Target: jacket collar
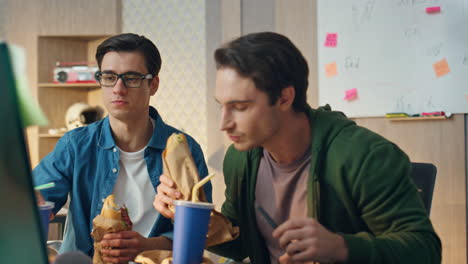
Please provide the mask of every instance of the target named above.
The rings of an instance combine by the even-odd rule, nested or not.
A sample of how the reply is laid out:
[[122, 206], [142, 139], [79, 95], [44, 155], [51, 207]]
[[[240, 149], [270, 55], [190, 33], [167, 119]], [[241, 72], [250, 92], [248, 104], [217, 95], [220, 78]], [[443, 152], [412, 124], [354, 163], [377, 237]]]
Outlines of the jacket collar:
[[[344, 127], [354, 124], [354, 121], [349, 120], [342, 112], [333, 112], [328, 104], [324, 106], [314, 109], [307, 105], [305, 112], [309, 120], [309, 124], [311, 127], [311, 156], [309, 178], [307, 188], [307, 197], [308, 215], [320, 221], [319, 211], [320, 213], [320, 181], [319, 177], [320, 167], [324, 156], [324, 152], [328, 146]], [[263, 152], [263, 148], [259, 147], [249, 151], [250, 158], [255, 166], [254, 173], [250, 183], [255, 186], [257, 171]], [[252, 188], [250, 195], [255, 198], [255, 188]]]
[[[148, 147], [159, 149], [164, 149], [166, 145], [167, 134], [170, 133], [167, 126], [162, 119], [157, 111], [154, 107], [150, 106], [149, 109], [149, 116], [154, 120], [155, 126], [153, 130], [153, 134], [148, 144]], [[105, 149], [109, 149], [116, 146], [115, 141], [112, 135], [112, 132], [109, 120], [109, 115], [103, 121], [98, 142], [98, 146], [99, 146]]]

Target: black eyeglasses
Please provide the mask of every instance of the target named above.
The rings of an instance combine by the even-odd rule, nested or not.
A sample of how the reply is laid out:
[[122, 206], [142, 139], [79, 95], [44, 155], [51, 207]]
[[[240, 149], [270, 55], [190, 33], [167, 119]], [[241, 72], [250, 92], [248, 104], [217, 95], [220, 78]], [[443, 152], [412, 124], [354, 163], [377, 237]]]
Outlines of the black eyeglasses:
[[143, 75], [144, 74], [132, 73], [116, 74], [114, 73], [104, 73], [99, 71], [95, 73], [95, 79], [99, 82], [101, 86], [108, 87], [113, 87], [117, 82], [120, 77], [123, 81], [126, 87], [131, 88], [139, 88], [141, 85], [143, 80], [148, 79], [152, 79], [153, 75], [151, 74]]

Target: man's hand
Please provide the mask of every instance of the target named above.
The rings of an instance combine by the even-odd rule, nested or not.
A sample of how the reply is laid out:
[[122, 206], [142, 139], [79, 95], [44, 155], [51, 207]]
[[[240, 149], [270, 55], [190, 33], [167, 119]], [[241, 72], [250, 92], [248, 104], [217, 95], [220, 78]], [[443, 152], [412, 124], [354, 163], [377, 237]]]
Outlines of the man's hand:
[[174, 219], [174, 213], [169, 209], [169, 205], [173, 204], [173, 200], [181, 197], [181, 193], [177, 191], [177, 187], [174, 181], [165, 175], [161, 175], [159, 179], [161, 183], [157, 187], [157, 193], [154, 199], [153, 204], [154, 208], [160, 213], [164, 216], [168, 218]]
[[[124, 231], [116, 233], [109, 233], [105, 235], [100, 243], [103, 248], [101, 252], [104, 262], [109, 263], [128, 263], [129, 261], [133, 261], [136, 256], [143, 251], [149, 250], [148, 239], [141, 236], [138, 232], [132, 231]], [[104, 249], [110, 247], [112, 249]]]
[[38, 192], [36, 189], [35, 193], [38, 206], [39, 205], [43, 205], [45, 204], [45, 200], [39, 190]]
[[[45, 205], [45, 200], [41, 193], [39, 192], [41, 191], [35, 191], [35, 192], [37, 203], [38, 206]], [[55, 215], [51, 212], [49, 216], [49, 221], [53, 220], [55, 216], [53, 216]]]
[[314, 219], [310, 218], [288, 220], [275, 229], [273, 233], [273, 236], [279, 239], [280, 246], [285, 249], [286, 254], [281, 257], [280, 258], [281, 263], [300, 263], [316, 261], [317, 262], [345, 262], [348, 257], [348, 249], [342, 236], [331, 232], [326, 229]]

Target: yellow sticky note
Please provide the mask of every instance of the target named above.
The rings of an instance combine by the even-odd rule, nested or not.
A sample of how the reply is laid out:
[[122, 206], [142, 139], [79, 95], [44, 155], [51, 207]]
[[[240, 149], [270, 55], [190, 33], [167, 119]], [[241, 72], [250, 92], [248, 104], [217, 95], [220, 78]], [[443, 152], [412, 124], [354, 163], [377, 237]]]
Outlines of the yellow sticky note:
[[329, 78], [337, 75], [337, 67], [336, 62], [331, 62], [333, 63], [326, 64], [325, 68], [326, 74], [327, 77]]
[[449, 73], [450, 71], [449, 65], [446, 59], [445, 58], [433, 64], [433, 66], [435, 73], [438, 78], [445, 75]]

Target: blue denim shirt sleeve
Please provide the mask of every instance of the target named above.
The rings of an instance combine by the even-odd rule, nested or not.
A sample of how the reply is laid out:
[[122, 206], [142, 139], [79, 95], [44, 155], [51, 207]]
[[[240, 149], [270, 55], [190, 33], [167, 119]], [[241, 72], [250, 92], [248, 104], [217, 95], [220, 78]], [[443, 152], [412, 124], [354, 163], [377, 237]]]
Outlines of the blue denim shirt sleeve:
[[54, 150], [44, 158], [42, 160], [39, 164], [33, 171], [33, 176], [34, 184], [37, 185], [53, 182], [55, 183], [55, 187], [53, 188], [42, 190], [41, 193], [44, 196], [45, 200], [51, 201], [55, 203], [54, 214], [58, 212], [67, 201], [68, 194], [71, 188], [73, 171], [73, 153], [70, 148], [69, 136], [67, 134], [60, 138], [56, 145]]

